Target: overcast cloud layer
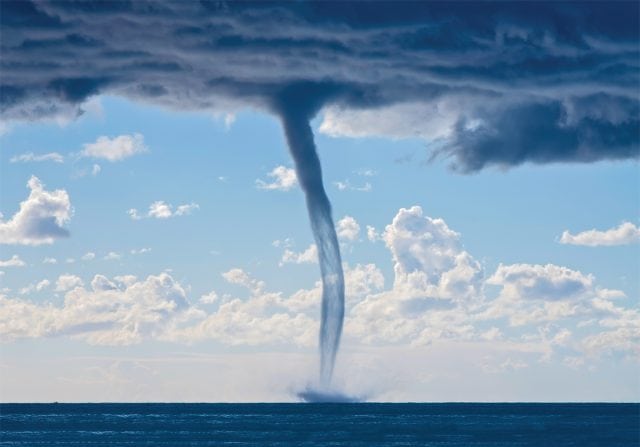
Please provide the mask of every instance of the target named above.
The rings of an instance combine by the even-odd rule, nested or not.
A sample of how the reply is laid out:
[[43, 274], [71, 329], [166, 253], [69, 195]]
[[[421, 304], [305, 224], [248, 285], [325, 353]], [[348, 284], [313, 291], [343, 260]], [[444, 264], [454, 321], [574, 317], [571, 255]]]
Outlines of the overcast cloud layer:
[[[455, 169], [468, 173], [493, 165], [506, 167], [523, 163], [578, 162], [639, 157], [640, 104], [638, 98], [640, 48], [638, 43], [640, 8], [638, 3], [433, 3], [324, 3], [124, 2], [23, 2], [1, 2], [1, 119], [12, 121], [73, 117], [82, 112], [82, 103], [92, 96], [106, 92], [176, 108], [228, 111], [248, 106], [276, 112], [285, 107], [310, 115], [324, 109], [326, 113], [323, 129], [333, 134], [352, 135], [420, 136], [432, 142], [433, 154], [448, 158]], [[379, 123], [361, 119], [374, 109]]]

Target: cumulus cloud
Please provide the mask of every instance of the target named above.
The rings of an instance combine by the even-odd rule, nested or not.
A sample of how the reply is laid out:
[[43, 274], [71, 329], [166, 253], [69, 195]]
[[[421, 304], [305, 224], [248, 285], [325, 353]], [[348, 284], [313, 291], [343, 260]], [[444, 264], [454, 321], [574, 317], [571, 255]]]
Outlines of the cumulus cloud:
[[297, 185], [297, 177], [294, 169], [283, 166], [278, 166], [266, 175], [272, 180], [266, 181], [260, 179], [256, 180], [256, 185], [258, 189], [271, 190], [288, 191]]
[[34, 245], [51, 244], [57, 239], [69, 236], [69, 231], [63, 226], [71, 219], [72, 209], [68, 194], [65, 190], [46, 191], [40, 180], [33, 175], [27, 183], [30, 193], [28, 198], [20, 204], [19, 210], [7, 221], [0, 219], [0, 244]]
[[422, 207], [415, 206], [407, 209], [401, 208], [391, 224], [386, 227], [382, 237], [392, 254], [395, 276], [395, 287], [410, 295], [420, 295], [430, 297], [463, 300], [479, 296], [483, 272], [481, 266], [469, 253], [464, 250], [460, 241], [460, 235], [448, 227], [444, 220], [423, 216]]
[[593, 276], [565, 267], [552, 264], [543, 265], [525, 264], [503, 265], [501, 264], [493, 275], [487, 279], [486, 284], [499, 287], [498, 297], [490, 302], [479, 318], [507, 318], [511, 326], [522, 326], [527, 324], [556, 321], [573, 317], [602, 316], [616, 308], [611, 300], [625, 297], [621, 291], [598, 287]]
[[149, 208], [148, 216], [160, 219], [164, 219], [172, 217], [173, 213], [171, 207], [163, 201], [156, 201], [151, 204]]
[[32, 152], [27, 152], [27, 153], [16, 155], [10, 158], [10, 163], [19, 163], [36, 162], [40, 162], [51, 161], [57, 163], [64, 163], [64, 157], [60, 154], [56, 152], [47, 153], [43, 154], [35, 154]]
[[630, 222], [624, 222], [617, 227], [602, 231], [594, 229], [578, 233], [574, 235], [568, 231], [564, 231], [560, 239], [560, 243], [564, 244], [588, 246], [592, 247], [601, 246], [608, 246], [625, 245], [640, 242], [640, 228]]
[[[79, 153], [83, 157], [102, 159], [112, 162], [120, 161], [137, 154], [147, 152], [148, 150], [144, 143], [144, 137], [138, 133], [130, 135], [122, 135], [112, 138], [105, 136], [100, 136], [95, 142], [85, 144], [83, 150]], [[94, 165], [92, 169], [93, 176], [100, 172], [100, 168], [98, 165]]]
[[169, 321], [179, 321], [178, 316], [188, 314], [189, 305], [184, 289], [165, 272], [157, 276], [152, 275], [141, 281], [120, 282], [117, 278], [110, 279], [102, 275], [96, 275], [91, 282], [91, 288], [85, 288], [77, 277], [65, 275], [67, 284], [62, 287], [55, 286], [57, 291], [66, 291], [63, 306], [54, 306], [50, 304], [36, 304], [26, 301], [0, 296], [0, 335], [5, 341], [20, 338], [46, 337], [68, 335], [86, 340], [89, 344], [108, 345], [128, 345], [160, 334]]
[[44, 290], [50, 286], [50, 281], [46, 279], [45, 279], [33, 284], [29, 284], [29, 285], [25, 287], [20, 289], [19, 293], [22, 295], [28, 294], [34, 292], [40, 292]]
[[227, 282], [245, 287], [253, 293], [256, 294], [260, 293], [265, 287], [265, 283], [256, 279], [252, 278], [250, 274], [239, 268], [235, 268], [223, 273], [222, 272], [222, 276]]
[[211, 304], [217, 302], [219, 299], [218, 294], [214, 291], [212, 291], [207, 294], [201, 296], [199, 302], [205, 304]]
[[[381, 235], [389, 251], [394, 268], [392, 280], [387, 282], [379, 267], [373, 264], [344, 264], [346, 295], [344, 338], [351, 344], [434, 346], [489, 346], [501, 355], [481, 360], [477, 365], [480, 370], [492, 374], [528, 367], [531, 362], [546, 361], [557, 355], [570, 368], [582, 367], [597, 359], [612, 355], [636, 355], [640, 337], [640, 313], [621, 291], [603, 288], [592, 275], [554, 264], [501, 264], [485, 279], [483, 268], [463, 247], [461, 235], [449, 227], [444, 220], [425, 215], [421, 207], [401, 208]], [[96, 275], [85, 288], [81, 278], [70, 274], [60, 275], [54, 289], [65, 296], [63, 305], [41, 304], [0, 294], [0, 336], [5, 340], [66, 335], [80, 338], [94, 344], [132, 344], [148, 338], [185, 343], [210, 339], [232, 345], [293, 345], [311, 347], [317, 343], [318, 313], [322, 290], [320, 281], [290, 294], [269, 290], [268, 284], [238, 267], [222, 273], [223, 280], [242, 289], [221, 296], [213, 290], [190, 303], [187, 297], [188, 286], [181, 285], [166, 273], [140, 280], [131, 275], [109, 277]], [[37, 283], [28, 290], [24, 294], [36, 291]], [[46, 291], [49, 284], [41, 283], [41, 291]]]
[[[103, 93], [128, 97], [180, 109], [205, 110], [227, 114], [246, 106], [278, 112], [286, 99], [312, 112], [325, 108], [321, 131], [336, 135], [416, 136], [439, 145], [431, 150], [448, 159], [461, 172], [473, 172], [488, 166], [511, 166], [523, 163], [578, 162], [638, 158], [640, 110], [636, 89], [639, 77], [636, 64], [640, 51], [637, 45], [639, 5], [634, 2], [559, 4], [484, 3], [481, 13], [465, 4], [411, 2], [400, 8], [388, 2], [344, 4], [334, 2], [300, 3], [132, 2], [96, 7], [65, 2], [1, 2], [3, 22], [3, 49], [2, 118], [9, 121], [61, 116], [76, 117], [87, 99]], [[79, 54], [92, 64], [76, 64]]]
[[82, 286], [83, 282], [81, 278], [75, 275], [67, 274], [63, 274], [58, 277], [56, 284], [55, 290], [58, 292], [64, 292], [71, 289]]
[[42, 262], [45, 264], [57, 264], [57, 262], [58, 262], [56, 258], [49, 257], [45, 257]]
[[284, 252], [281, 259], [280, 264], [281, 265], [289, 263], [301, 264], [306, 263], [318, 263], [318, 256], [317, 247], [315, 244], [311, 244], [308, 248], [301, 252], [295, 252], [287, 248]]
[[379, 240], [380, 236], [375, 227], [368, 225], [366, 226], [367, 232], [367, 239], [371, 242], [375, 242]]
[[26, 263], [17, 255], [13, 255], [10, 259], [4, 260], [0, 260], [0, 267], [22, 267], [26, 266]]
[[516, 264], [507, 266], [501, 264], [493, 275], [487, 280], [487, 284], [502, 286], [500, 297], [512, 299], [530, 299], [549, 300], [566, 299], [583, 295], [585, 291], [592, 290], [594, 281], [593, 277], [571, 269], [551, 264], [543, 265]]
[[85, 261], [89, 261], [95, 259], [96, 256], [95, 253], [91, 252], [88, 252], [82, 256], [81, 259]]
[[337, 222], [336, 229], [337, 234], [338, 238], [344, 241], [355, 241], [359, 236], [360, 226], [354, 218], [350, 216], [346, 216]]
[[[150, 204], [146, 217], [160, 219], [166, 219], [174, 217], [189, 215], [195, 210], [199, 209], [199, 205], [195, 203], [184, 204], [180, 205], [174, 210], [172, 205], [162, 201], [156, 201]], [[127, 211], [127, 213], [132, 220], [141, 220], [144, 216], [139, 213], [137, 209], [132, 208]]]

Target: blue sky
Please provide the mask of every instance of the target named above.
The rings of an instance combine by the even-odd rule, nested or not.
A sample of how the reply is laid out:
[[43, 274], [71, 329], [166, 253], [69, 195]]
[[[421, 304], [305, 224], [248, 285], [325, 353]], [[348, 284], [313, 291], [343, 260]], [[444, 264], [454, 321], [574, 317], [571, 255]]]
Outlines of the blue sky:
[[[266, 283], [265, 291], [280, 293], [284, 297], [315, 288], [317, 263], [282, 263], [285, 250], [302, 253], [313, 243], [300, 190], [296, 185], [287, 191], [260, 189], [256, 180], [271, 181], [268, 173], [278, 166], [291, 167], [279, 123], [269, 116], [251, 111], [241, 112], [226, 126], [223, 118], [204, 113], [180, 113], [110, 97], [96, 98], [96, 111], [68, 124], [18, 124], [2, 137], [2, 212], [7, 220], [27, 196], [26, 180], [36, 175], [49, 191], [61, 189], [68, 193], [73, 212], [66, 227], [71, 235], [39, 246], [3, 245], [3, 262], [15, 255], [27, 265], [3, 268], [2, 283], [4, 296], [42, 306], [62, 307], [69, 291], [55, 289], [61, 275], [78, 276], [88, 290], [95, 274], [111, 278], [134, 274], [139, 280], [166, 272], [183, 287], [190, 304], [206, 312], [214, 312], [222, 300], [255, 300], [243, 285], [230, 283], [222, 274], [237, 268]], [[317, 141], [336, 221], [350, 215], [360, 228], [356, 235], [342, 242], [343, 259], [350, 266], [371, 264], [384, 279], [383, 291], [393, 289], [394, 261], [385, 241], [367, 239], [367, 225], [382, 233], [402, 208], [420, 206], [424, 216], [443, 219], [447, 226], [460, 234], [461, 246], [481, 264], [484, 279], [491, 277], [500, 264], [557, 265], [593, 278], [594, 287], [621, 291], [625, 295], [612, 301], [621, 309], [637, 309], [638, 245], [592, 247], [559, 243], [563, 231], [608, 230], [626, 221], [637, 225], [638, 177], [635, 161], [585, 165], [525, 166], [504, 172], [496, 169], [469, 176], [452, 173], [444, 163], [398, 162], [406, 154], [425, 159], [423, 140], [334, 137], [318, 132]], [[250, 353], [286, 359], [292, 356], [306, 356], [309, 378], [302, 373], [280, 389], [255, 394], [264, 399], [287, 399], [288, 386], [313, 379], [315, 332], [301, 346], [280, 341], [239, 340], [222, 341], [214, 335], [167, 341], [154, 340], [153, 336], [134, 342], [82, 342], [90, 333], [20, 336], [7, 329], [8, 344], [3, 346], [5, 396], [10, 400], [84, 400], [100, 399], [102, 385], [118, 387], [116, 373], [95, 378], [93, 385], [78, 391], [74, 382], [80, 376], [117, 367], [146, 371], [147, 364], [162, 363], [160, 382], [178, 379], [170, 370], [183, 367], [184, 360], [166, 360], [177, 352], [182, 356], [211, 356], [235, 368]], [[498, 356], [475, 337], [457, 341], [456, 351], [475, 343], [475, 367], [483, 371], [481, 379], [473, 371], [463, 380], [479, 384], [499, 380], [507, 389], [466, 394], [484, 400], [536, 399], [528, 390], [540, 375], [558, 375], [560, 381], [542, 396], [546, 399], [633, 399], [637, 390], [633, 352], [615, 351], [595, 356], [565, 347], [554, 348], [550, 358], [514, 347], [507, 357]], [[421, 383], [390, 385], [383, 378], [394, 368], [379, 364], [380, 383], [368, 384], [372, 389], [358, 389], [358, 383], [340, 375], [340, 364], [353, 355], [370, 362], [388, 350], [390, 355], [436, 355], [450, 339], [418, 343], [410, 338], [388, 341], [372, 327], [376, 339], [365, 343], [363, 335], [345, 337], [344, 354], [339, 355], [337, 380], [353, 393], [372, 394], [371, 398], [465, 399], [454, 384], [436, 393]], [[578, 346], [584, 331], [576, 327], [585, 317], [536, 322], [515, 328], [502, 318], [476, 323], [479, 334], [493, 328], [517, 339], [543, 331], [571, 331], [571, 344]], [[116, 162], [78, 156], [86, 143], [94, 143], [99, 136], [143, 135], [145, 151]], [[149, 217], [134, 221], [126, 211], [136, 207], [141, 215], [157, 200], [173, 205], [198, 204], [189, 214], [162, 219]], [[46, 378], [29, 371], [47, 384], [46, 390], [13, 388], [33, 362], [45, 362]], [[146, 379], [133, 376], [128, 384], [143, 399], [182, 398], [177, 394], [142, 392]], [[59, 152], [65, 162], [10, 162], [17, 155]], [[418, 364], [408, 383], [420, 376], [436, 377], [447, 370], [436, 363]], [[201, 391], [206, 399], [252, 399], [240, 391], [236, 396], [205, 384]], [[205, 361], [197, 377], [223, 374]], [[494, 299], [500, 287], [487, 284], [480, 293]], [[581, 378], [584, 388], [565, 389], [565, 381]], [[356, 188], [370, 184], [370, 190], [339, 189], [335, 182], [347, 183]], [[211, 304], [198, 301], [213, 290], [219, 298]], [[375, 287], [375, 275], [364, 276], [361, 287]], [[40, 290], [21, 291], [44, 280], [51, 282]], [[79, 371], [67, 372], [67, 361], [77, 365]], [[580, 366], [568, 366], [566, 358], [576, 359]], [[602, 377], [613, 384], [601, 390]], [[309, 316], [317, 318], [318, 309], [309, 308]], [[98, 174], [91, 173], [94, 164], [101, 165]], [[57, 260], [55, 264], [43, 263], [45, 257]]]
[[[41, 2], [1, 2], [0, 169], [0, 398], [5, 401], [292, 401], [301, 390], [318, 387], [321, 294], [340, 282], [339, 265], [322, 264], [330, 273], [321, 278], [316, 240], [332, 234], [312, 234], [305, 201], [319, 197], [319, 186], [301, 187], [315, 148], [301, 137], [310, 123], [339, 243], [346, 287], [344, 329], [331, 386], [334, 391], [373, 401], [638, 401], [640, 335], [640, 213], [640, 120], [637, 3], [482, 3], [377, 3]], [[306, 151], [297, 167], [289, 152]], [[333, 248], [320, 243], [320, 254]]]

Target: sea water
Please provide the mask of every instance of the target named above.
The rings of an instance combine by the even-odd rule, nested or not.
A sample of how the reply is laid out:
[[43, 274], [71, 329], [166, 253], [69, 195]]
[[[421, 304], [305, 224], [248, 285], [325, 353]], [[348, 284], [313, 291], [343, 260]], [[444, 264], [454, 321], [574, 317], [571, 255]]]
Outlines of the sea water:
[[387, 404], [383, 403], [215, 404], [177, 404], [173, 403], [125, 404], [114, 403], [94, 404], [0, 404], [0, 445], [7, 446], [318, 446], [603, 446], [640, 446], [640, 404], [565, 403], [523, 403], [493, 404], [477, 403], [427, 403]]

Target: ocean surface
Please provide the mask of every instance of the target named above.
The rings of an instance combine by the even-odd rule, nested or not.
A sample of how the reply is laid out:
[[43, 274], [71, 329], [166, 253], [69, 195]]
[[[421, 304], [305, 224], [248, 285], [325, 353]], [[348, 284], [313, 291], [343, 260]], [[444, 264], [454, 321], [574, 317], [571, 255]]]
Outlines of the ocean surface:
[[640, 446], [640, 404], [478, 404], [472, 403], [422, 404], [330, 403], [270, 404], [110, 404], [0, 404], [0, 445], [7, 446], [309, 446], [593, 446]]

